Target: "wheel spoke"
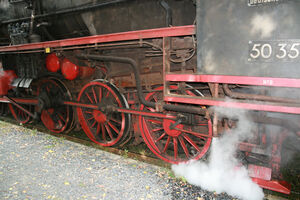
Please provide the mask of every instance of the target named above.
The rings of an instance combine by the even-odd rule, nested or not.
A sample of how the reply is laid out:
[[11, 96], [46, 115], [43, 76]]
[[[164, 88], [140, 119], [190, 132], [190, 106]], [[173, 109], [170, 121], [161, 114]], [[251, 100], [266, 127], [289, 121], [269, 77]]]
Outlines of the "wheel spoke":
[[94, 117], [94, 116], [91, 117], [86, 120], [89, 121], [95, 118]]
[[111, 139], [112, 140], [113, 140], [113, 136], [109, 127], [107, 126], [109, 125], [104, 124], [105, 127], [107, 131], [109, 136]]
[[103, 124], [101, 124], [102, 137], [104, 141], [106, 141], [105, 132], [105, 128]]
[[99, 103], [97, 101], [97, 97], [93, 86], [92, 88], [92, 92], [94, 97], [95, 103]]
[[112, 124], [108, 121], [107, 124], [118, 134], [119, 134], [119, 130]]
[[156, 141], [155, 139], [155, 143], [156, 143], [162, 139], [162, 138], [166, 136], [166, 133], [163, 133]]
[[179, 139], [181, 146], [184, 151], [185, 154], [188, 159], [189, 157], [189, 153], [185, 143], [183, 139], [181, 138], [183, 137], [179, 137]]
[[99, 135], [100, 129], [100, 123], [97, 123], [97, 126], [96, 135]]
[[161, 127], [158, 128], [154, 129], [153, 128], [152, 132], [156, 132], [164, 129]]
[[174, 155], [175, 161], [177, 159], [178, 153], [178, 142], [176, 137], [173, 137], [174, 151]]
[[108, 119], [116, 123], [121, 125], [123, 123], [121, 121], [116, 119], [112, 117], [111, 117]]
[[101, 103], [102, 97], [102, 87], [100, 87], [99, 90], [99, 103]]
[[169, 135], [168, 138], [163, 150], [163, 153], [165, 153], [171, 140], [171, 137]]
[[86, 91], [85, 94], [88, 98], [91, 104], [92, 103], [93, 104], [94, 103], [92, 99]]
[[200, 150], [196, 143], [189, 137], [187, 135], [183, 134], [183, 136], [185, 139], [186, 140], [199, 152], [200, 152]]
[[97, 121], [95, 120], [93, 124], [91, 125], [91, 129], [92, 128], [96, 125]]
[[105, 96], [107, 98], [108, 97], [110, 93], [108, 89], [107, 92]]

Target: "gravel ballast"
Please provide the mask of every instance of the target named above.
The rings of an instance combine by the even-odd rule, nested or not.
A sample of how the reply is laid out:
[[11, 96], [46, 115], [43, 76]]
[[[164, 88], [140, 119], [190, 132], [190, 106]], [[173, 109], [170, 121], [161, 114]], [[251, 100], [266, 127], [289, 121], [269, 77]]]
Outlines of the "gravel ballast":
[[159, 167], [127, 158], [126, 155], [120, 156], [54, 136], [0, 121], [0, 199], [32, 200], [49, 199], [63, 200], [66, 199], [94, 199], [125, 200], [123, 199], [142, 200], [150, 199], [157, 200], [195, 200], [219, 200], [238, 199], [229, 196], [225, 193], [219, 194], [202, 190], [200, 187], [193, 186], [185, 182], [185, 180], [175, 179], [168, 169]]
[[140, 162], [93, 148], [32, 130], [2, 122], [0, 122], [0, 199], [107, 199], [123, 199], [172, 199], [171, 195], [170, 186], [167, 179], [161, 178], [160, 169], [155, 166]]

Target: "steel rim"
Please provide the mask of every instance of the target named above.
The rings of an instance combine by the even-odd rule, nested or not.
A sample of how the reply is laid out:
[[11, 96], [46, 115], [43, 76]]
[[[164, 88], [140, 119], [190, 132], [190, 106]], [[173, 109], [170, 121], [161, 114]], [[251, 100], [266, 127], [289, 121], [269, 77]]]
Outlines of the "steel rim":
[[[70, 130], [71, 130], [74, 120], [73, 111], [71, 107], [66, 105], [62, 105], [61, 103], [54, 103], [52, 106], [42, 110], [41, 113], [41, 120], [45, 126], [46, 128], [55, 133], [59, 133], [66, 132]], [[38, 88], [37, 95], [39, 95], [43, 91], [47, 93], [52, 100], [57, 100], [58, 98], [66, 100], [70, 100], [72, 99], [70, 91], [67, 88], [62, 82], [57, 79], [53, 78], [48, 78], [50, 79], [45, 79], [39, 82], [39, 86]]]
[[[191, 125], [185, 124], [180, 124], [175, 127], [175, 129], [170, 129], [171, 124], [175, 123], [175, 121], [166, 119], [153, 118], [140, 116], [139, 119], [139, 123], [142, 136], [145, 142], [151, 151], [157, 156], [163, 160], [170, 163], [174, 164], [185, 163], [191, 160], [197, 160], [202, 158], [207, 152], [210, 146], [212, 139], [212, 124], [210, 119], [207, 119], [201, 116], [193, 116], [194, 120], [196, 124]], [[148, 93], [145, 99], [148, 101], [157, 102], [162, 99], [162, 93], [163, 87], [158, 87], [155, 92]], [[197, 96], [199, 92], [195, 90], [193, 91], [187, 90], [186, 93], [190, 95]], [[155, 112], [155, 110], [151, 108], [146, 107], [142, 105], [140, 110], [145, 110]], [[177, 86], [171, 86], [171, 89], [177, 89]]]
[[100, 109], [98, 110], [93, 109], [89, 108], [77, 108], [77, 113], [79, 121], [84, 131], [91, 140], [96, 143], [102, 146], [112, 146], [119, 145], [127, 139], [129, 130], [130, 119], [130, 115], [122, 113], [120, 113], [105, 109], [101, 110], [103, 108], [107, 108], [107, 106], [111, 106], [122, 107], [128, 108], [128, 105], [124, 97], [118, 91], [116, 87], [106, 81], [102, 80], [98, 80], [89, 83], [84, 86], [80, 92], [78, 98], [78, 102], [82, 103], [91, 104], [97, 104]]

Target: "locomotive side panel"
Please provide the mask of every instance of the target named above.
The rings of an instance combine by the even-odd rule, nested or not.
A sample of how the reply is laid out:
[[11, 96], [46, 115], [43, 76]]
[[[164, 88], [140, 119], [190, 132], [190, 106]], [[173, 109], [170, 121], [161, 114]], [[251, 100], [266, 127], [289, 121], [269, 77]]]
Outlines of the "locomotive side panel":
[[[170, 25], [176, 26], [193, 24], [195, 17], [195, 6], [192, 0], [181, 0], [177, 1], [165, 0], [160, 1], [156, 0], [134, 0], [106, 1], [100, 0], [96, 1], [88, 0], [70, 0], [66, 1], [52, 0], [53, 1], [46, 0], [42, 1], [23, 1], [11, 2], [2, 9], [11, 15], [0, 15], [0, 28], [4, 30], [10, 27], [11, 31], [8, 31], [10, 36], [18, 34], [25, 38], [24, 40], [12, 42], [14, 44], [20, 44], [30, 42], [36, 42], [36, 40], [31, 40], [30, 36], [34, 34], [38, 35], [43, 40], [54, 40], [111, 33], [166, 27]], [[8, 38], [7, 33], [4, 37]]]
[[241, 0], [237, 1], [225, 0], [221, 1], [215, 0], [200, 0], [197, 4], [199, 12], [197, 17], [198, 49], [198, 62], [197, 67], [199, 73], [221, 75], [231, 75], [254, 76], [294, 78], [299, 78], [300, 74], [300, 69], [299, 65], [300, 59], [300, 40], [299, 36], [300, 28], [300, 3], [294, 0], [288, 1], [269, 1], [266, 3], [257, 3], [261, 1]]

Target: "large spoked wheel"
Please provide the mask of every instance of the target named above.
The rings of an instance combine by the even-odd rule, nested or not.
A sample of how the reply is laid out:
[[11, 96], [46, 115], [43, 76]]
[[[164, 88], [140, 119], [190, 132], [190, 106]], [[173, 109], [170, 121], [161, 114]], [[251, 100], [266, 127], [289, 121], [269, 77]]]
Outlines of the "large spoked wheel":
[[111, 107], [129, 108], [128, 104], [126, 100], [123, 95], [119, 92], [117, 88], [105, 80], [101, 79], [94, 81], [87, 84], [83, 87], [78, 97], [78, 101], [81, 103], [98, 105], [99, 109], [84, 108], [78, 107], [77, 110], [79, 121], [83, 129], [89, 138], [96, 143], [102, 146], [114, 146], [119, 145], [123, 143], [127, 140], [129, 135], [130, 115], [113, 111]]
[[[8, 104], [9, 109], [15, 120], [22, 124], [24, 124], [32, 122], [32, 117], [31, 117], [25, 112], [19, 108], [12, 104]], [[34, 106], [32, 105], [27, 105], [23, 104], [22, 107], [31, 112], [35, 111], [34, 110]], [[22, 91], [21, 92], [21, 97], [27, 97], [29, 92], [24, 90]], [[7, 106], [4, 104], [3, 102], [4, 106]]]
[[[190, 122], [176, 125], [174, 129], [172, 125], [176, 122], [168, 119], [163, 119], [140, 116], [139, 121], [141, 133], [145, 142], [151, 151], [157, 156], [167, 162], [175, 164], [184, 163], [190, 160], [197, 160], [203, 157], [209, 149], [212, 139], [212, 125], [211, 120], [199, 115], [190, 115]], [[157, 102], [162, 99], [162, 93], [163, 87], [159, 87], [155, 91], [150, 93], [146, 96], [146, 100], [152, 102]], [[195, 96], [200, 95], [199, 91], [189, 88], [185, 92], [190, 95]], [[155, 112], [155, 110], [142, 105], [140, 110]], [[171, 86], [171, 89], [178, 90], [178, 86]], [[168, 112], [168, 113], [176, 115], [176, 112]]]
[[71, 106], [63, 105], [62, 101], [64, 100], [67, 101], [72, 99], [70, 91], [67, 88], [63, 83], [63, 82], [57, 79], [53, 78], [45, 79], [40, 81], [37, 93], [39, 97], [43, 103], [43, 109], [41, 112], [41, 120], [45, 126], [47, 128], [54, 133], [58, 133], [67, 132], [72, 129], [72, 126], [74, 122], [74, 115], [73, 110]]

